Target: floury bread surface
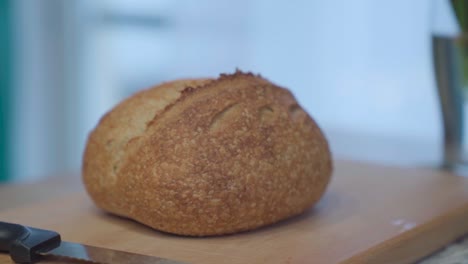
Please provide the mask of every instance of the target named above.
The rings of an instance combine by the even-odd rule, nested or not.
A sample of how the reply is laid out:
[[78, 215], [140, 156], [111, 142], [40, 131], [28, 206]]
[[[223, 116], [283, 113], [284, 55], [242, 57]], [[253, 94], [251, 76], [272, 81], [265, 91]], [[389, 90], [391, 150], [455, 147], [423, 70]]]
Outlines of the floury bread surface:
[[258, 228], [297, 215], [314, 205], [323, 194], [329, 182], [332, 169], [331, 157], [326, 139], [313, 119], [302, 109], [289, 91], [273, 84], [262, 77], [238, 71], [233, 74], [222, 74], [218, 79], [200, 79], [171, 81], [142, 91], [123, 101], [103, 117], [88, 138], [83, 164], [83, 179], [86, 189], [96, 205], [106, 211], [135, 220], [158, 230], [183, 235], [200, 236], [228, 234]]

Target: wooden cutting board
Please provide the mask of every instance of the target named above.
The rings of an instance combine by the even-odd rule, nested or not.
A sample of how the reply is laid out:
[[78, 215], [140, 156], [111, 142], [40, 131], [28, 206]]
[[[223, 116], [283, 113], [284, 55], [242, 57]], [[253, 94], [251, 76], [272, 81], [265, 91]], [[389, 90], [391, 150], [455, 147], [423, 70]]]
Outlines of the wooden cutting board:
[[[325, 196], [316, 207], [299, 216], [259, 230], [228, 236], [204, 238], [191, 238], [170, 235], [153, 230], [135, 222], [106, 214], [96, 209], [81, 188], [76, 189], [76, 180], [72, 187], [64, 183], [61, 190], [69, 188], [75, 191], [58, 194], [53, 198], [25, 203], [20, 207], [0, 211], [0, 219], [57, 231], [61, 234], [64, 240], [180, 260], [193, 263], [409, 263], [429, 254], [468, 232], [468, 178], [436, 170], [395, 168], [351, 162], [340, 161], [335, 164], [333, 180]], [[24, 187], [22, 193], [33, 191], [43, 193], [56, 191], [58, 185], [41, 184]], [[15, 191], [6, 192], [0, 191], [0, 204], [7, 203], [4, 193], [8, 194], [8, 200], [23, 195]], [[7, 262], [8, 258], [5, 254], [0, 254], [0, 263]]]

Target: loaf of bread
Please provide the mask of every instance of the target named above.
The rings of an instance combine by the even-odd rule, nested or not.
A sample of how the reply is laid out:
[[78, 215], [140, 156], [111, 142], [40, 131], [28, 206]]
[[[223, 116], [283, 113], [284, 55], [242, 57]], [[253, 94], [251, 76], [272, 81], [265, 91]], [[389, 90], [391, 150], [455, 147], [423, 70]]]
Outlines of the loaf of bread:
[[253, 74], [237, 71], [233, 74], [222, 74], [216, 79], [202, 79], [180, 80], [165, 83], [137, 93], [119, 104], [102, 118], [96, 128], [90, 133], [84, 155], [82, 176], [87, 191], [97, 206], [108, 212], [135, 220], [155, 229], [180, 235], [201, 236], [228, 234], [258, 228], [297, 215], [314, 205], [323, 194], [329, 182], [332, 169], [332, 162], [327, 141], [314, 120], [302, 109], [289, 91]]

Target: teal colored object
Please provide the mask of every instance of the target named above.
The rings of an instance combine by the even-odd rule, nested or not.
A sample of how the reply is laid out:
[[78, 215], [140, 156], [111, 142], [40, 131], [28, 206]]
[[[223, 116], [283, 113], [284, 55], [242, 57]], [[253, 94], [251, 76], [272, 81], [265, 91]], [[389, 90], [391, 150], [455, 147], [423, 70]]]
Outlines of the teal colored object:
[[11, 0], [0, 0], [0, 182], [4, 182], [10, 179], [10, 174], [9, 140], [10, 120], [9, 120], [11, 93], [11, 36], [10, 24], [11, 14]]

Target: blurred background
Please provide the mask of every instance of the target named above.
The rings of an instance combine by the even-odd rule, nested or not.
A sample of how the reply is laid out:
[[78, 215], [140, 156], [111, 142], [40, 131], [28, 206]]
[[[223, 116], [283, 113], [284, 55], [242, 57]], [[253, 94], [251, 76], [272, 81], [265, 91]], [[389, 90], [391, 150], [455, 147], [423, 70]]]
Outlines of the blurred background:
[[[140, 89], [175, 78], [215, 76], [223, 72], [233, 72], [236, 68], [257, 73], [292, 90], [300, 102], [326, 132], [336, 157], [404, 164], [412, 160], [430, 162], [439, 158], [442, 126], [432, 64], [431, 37], [434, 28], [434, 1], [422, 0], [405, 1], [342, 0], [324, 1], [299, 0], [293, 1], [239, 0], [235, 1], [140, 0], [74, 1], [50, 0], [2, 0], [0, 6], [1, 31], [0, 134], [0, 179], [17, 181], [37, 179], [46, 175], [68, 172], [78, 172], [87, 135], [102, 115], [119, 101]], [[390, 140], [401, 142], [398, 146], [382, 144]], [[449, 18], [443, 25], [453, 27]]]

